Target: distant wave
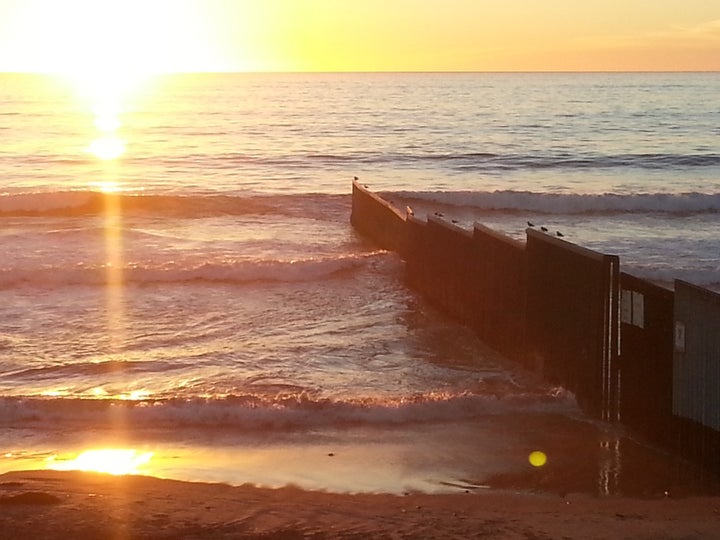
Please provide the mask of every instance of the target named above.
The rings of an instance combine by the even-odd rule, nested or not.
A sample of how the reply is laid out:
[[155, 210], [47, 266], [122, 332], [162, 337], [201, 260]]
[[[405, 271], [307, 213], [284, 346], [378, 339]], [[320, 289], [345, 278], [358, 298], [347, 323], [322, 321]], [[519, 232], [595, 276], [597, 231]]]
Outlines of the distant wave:
[[218, 168], [250, 164], [255, 165], [289, 165], [300, 167], [323, 165], [345, 165], [349, 163], [371, 164], [404, 163], [443, 163], [452, 168], [467, 170], [506, 170], [552, 168], [586, 169], [591, 168], [670, 168], [705, 167], [720, 166], [720, 153], [677, 154], [647, 153], [610, 155], [594, 154], [523, 154], [513, 153], [501, 154], [489, 152], [445, 153], [422, 152], [418, 153], [396, 151], [384, 152], [351, 152], [345, 153], [314, 153], [265, 156], [234, 153], [191, 155], [174, 158], [179, 161], [188, 159], [205, 161]]
[[631, 213], [664, 213], [687, 214], [720, 212], [720, 193], [700, 193], [696, 192], [675, 194], [667, 193], [622, 194], [558, 194], [521, 191], [504, 190], [491, 192], [472, 191], [432, 192], [397, 192], [395, 197], [401, 197], [410, 203], [414, 200], [435, 202], [450, 205], [469, 207], [492, 211], [517, 211], [553, 214], [594, 214]]
[[720, 293], [720, 262], [717, 266], [709, 268], [690, 268], [682, 267], [676, 264], [644, 264], [630, 263], [623, 266], [622, 270], [628, 273], [663, 285], [669, 288], [672, 288], [676, 279], [682, 280]]
[[0, 425], [46, 426], [71, 428], [76, 425], [99, 428], [110, 427], [121, 415], [124, 428], [189, 428], [253, 430], [296, 430], [369, 424], [387, 425], [460, 420], [491, 415], [519, 412], [571, 412], [577, 409], [572, 395], [560, 389], [548, 389], [543, 392], [514, 394], [503, 397], [463, 393], [434, 393], [394, 399], [377, 398], [342, 400], [315, 398], [304, 393], [273, 396], [244, 395], [213, 398], [149, 400], [143, 401], [61, 398], [0, 398]]
[[[467, 171], [503, 171], [529, 169], [591, 169], [624, 168], [656, 169], [677, 168], [714, 167], [720, 166], [720, 154], [655, 154], [651, 153], [608, 155], [580, 155], [564, 154], [552, 155], [467, 153], [461, 154], [418, 156], [423, 159], [447, 162], [451, 167]], [[414, 159], [411, 155], [408, 159]]]
[[468, 172], [498, 172], [531, 169], [603, 169], [626, 168], [651, 169], [719, 167], [720, 163], [720, 154], [710, 153], [688, 154], [672, 154], [650, 153], [607, 155], [597, 154], [522, 154], [514, 153], [502, 154], [487, 152], [445, 153], [424, 152], [418, 153], [397, 151], [383, 152], [351, 152], [345, 153], [317, 153], [259, 156], [236, 153], [228, 153], [209, 155], [191, 155], [167, 160], [170, 166], [179, 164], [186, 160], [202, 161], [205, 166], [216, 169], [249, 165], [258, 166], [288, 166], [292, 168], [346, 167], [350, 164], [371, 165], [382, 164], [442, 166], [450, 169]]
[[304, 211], [309, 212], [324, 207], [323, 201], [341, 198], [347, 199], [346, 195], [325, 195], [315, 194], [287, 196], [277, 195], [252, 195], [243, 196], [222, 194], [190, 195], [105, 193], [95, 191], [57, 191], [0, 195], [0, 217], [23, 216], [71, 216], [96, 215], [104, 213], [109, 203], [117, 204], [124, 214], [143, 214], [178, 217], [199, 217], [229, 215], [292, 213], [300, 203]]
[[[611, 155], [588, 153], [543, 153], [439, 152], [430, 147], [420, 149], [410, 148], [404, 150], [372, 151], [304, 152], [262, 154], [249, 154], [237, 152], [180, 153], [176, 155], [126, 158], [127, 164], [145, 170], [159, 165], [168, 169], [186, 169], [190, 163], [196, 171], [224, 171], [248, 168], [278, 169], [299, 171], [318, 170], [336, 170], [379, 165], [383, 167], [441, 169], [466, 173], [479, 172], [489, 174], [528, 170], [602, 170], [627, 169], [650, 170], [684, 170], [715, 167], [720, 167], [720, 153], [674, 153], [628, 153]], [[39, 167], [84, 167], [94, 165], [90, 157], [72, 157], [49, 155], [36, 155], [24, 158], [32, 165]], [[212, 133], [193, 132], [193, 136], [204, 136]]]
[[[310, 216], [339, 208], [326, 203], [343, 201], [349, 213], [350, 196], [317, 194], [293, 195], [227, 195], [107, 194], [91, 191], [67, 191], [0, 195], [0, 217], [35, 216], [69, 216], [98, 215], [104, 213], [111, 196], [126, 215], [145, 214], [155, 216], [184, 217], [206, 217], [228, 215], [300, 214]], [[495, 211], [516, 211], [554, 214], [663, 213], [687, 214], [720, 212], [720, 193], [689, 192], [685, 193], [591, 194], [550, 193], [508, 190], [491, 191], [401, 191], [392, 193], [411, 203], [416, 200]]]
[[[124, 283], [137, 283], [141, 284], [156, 283], [209, 282], [247, 283], [254, 282], [294, 282], [315, 281], [328, 278], [336, 274], [352, 271], [381, 257], [386, 259], [393, 257], [384, 251], [369, 252], [331, 257], [320, 257], [294, 260], [230, 261], [211, 263], [206, 263], [190, 267], [184, 267], [174, 263], [152, 266], [132, 264], [123, 267], [120, 273]], [[0, 288], [9, 288], [23, 285], [50, 286], [83, 285], [106, 285], [109, 279], [115, 279], [119, 272], [111, 272], [108, 266], [75, 265], [71, 267], [11, 268], [0, 268]]]

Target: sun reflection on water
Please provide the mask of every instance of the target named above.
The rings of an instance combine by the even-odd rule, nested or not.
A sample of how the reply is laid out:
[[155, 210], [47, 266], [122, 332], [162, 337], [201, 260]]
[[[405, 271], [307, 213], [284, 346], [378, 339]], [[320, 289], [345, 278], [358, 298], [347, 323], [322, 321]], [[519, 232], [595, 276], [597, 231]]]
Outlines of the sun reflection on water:
[[105, 134], [93, 140], [85, 150], [101, 160], [113, 160], [118, 158], [125, 153], [126, 147], [126, 143], [115, 134]]
[[95, 472], [119, 475], [142, 474], [145, 466], [149, 464], [154, 454], [153, 452], [142, 452], [132, 449], [91, 449], [83, 452], [71, 459], [55, 455], [46, 458], [46, 465], [48, 469], [63, 471], [80, 471]]

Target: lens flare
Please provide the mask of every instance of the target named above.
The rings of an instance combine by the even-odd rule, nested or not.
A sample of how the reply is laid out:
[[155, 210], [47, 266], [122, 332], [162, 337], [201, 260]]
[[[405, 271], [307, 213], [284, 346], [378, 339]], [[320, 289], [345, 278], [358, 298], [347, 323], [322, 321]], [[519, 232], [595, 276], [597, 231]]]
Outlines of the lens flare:
[[540, 467], [544, 466], [547, 462], [547, 457], [545, 453], [541, 451], [534, 451], [529, 454], [528, 460], [531, 465], [535, 467]]

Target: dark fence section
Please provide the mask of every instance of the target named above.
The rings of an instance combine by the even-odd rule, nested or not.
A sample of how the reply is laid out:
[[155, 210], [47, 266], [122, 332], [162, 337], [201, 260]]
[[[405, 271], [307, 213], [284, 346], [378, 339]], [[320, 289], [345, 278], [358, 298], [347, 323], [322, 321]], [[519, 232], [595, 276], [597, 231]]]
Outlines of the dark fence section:
[[609, 420], [617, 418], [617, 392], [618, 282], [619, 262], [617, 257], [600, 254], [539, 232], [530, 228], [527, 232], [527, 349], [531, 361], [540, 365], [545, 378], [572, 391], [581, 407], [596, 417]]
[[621, 391], [620, 417], [622, 422], [651, 439], [666, 444], [674, 443], [669, 426], [672, 421], [672, 374], [673, 356], [672, 343], [673, 321], [673, 292], [626, 273], [621, 273], [621, 350], [620, 357]]
[[427, 221], [417, 218], [413, 215], [408, 215], [406, 222], [407, 231], [406, 240], [406, 254], [404, 258], [406, 262], [406, 280], [411, 287], [424, 291], [430, 289], [434, 277], [432, 273], [433, 269], [431, 265], [426, 263], [425, 254], [431, 250], [428, 246]]
[[422, 239], [424, 246], [421, 259], [414, 258], [408, 259], [408, 277], [418, 270], [425, 276], [423, 290], [429, 299], [439, 305], [451, 315], [466, 322], [472, 315], [474, 290], [473, 272], [476, 262], [472, 252], [472, 233], [437, 218], [429, 218], [426, 225], [422, 230]]
[[720, 295], [685, 282], [677, 280], [675, 284], [675, 311], [673, 385], [673, 412], [680, 420], [679, 451], [713, 470], [720, 470], [720, 331]]
[[625, 273], [619, 274], [619, 258], [592, 251], [529, 228], [524, 245], [476, 223], [471, 232], [436, 217], [421, 220], [409, 211], [404, 214], [363, 187], [353, 183], [352, 226], [384, 248], [397, 251], [406, 262], [406, 277], [409, 284], [451, 315], [474, 328], [481, 339], [510, 358], [542, 372], [547, 379], [572, 391], [582, 409], [596, 418], [621, 422], [646, 436], [686, 456], [710, 470], [720, 471], [720, 295], [678, 280], [674, 292]]
[[475, 224], [473, 232], [473, 250], [471, 258], [474, 262], [473, 266], [474, 288], [473, 298], [474, 302], [473, 310], [468, 320], [481, 339], [497, 350], [510, 358], [525, 359], [526, 255], [524, 245], [479, 224]]
[[510, 357], [519, 358], [523, 356], [525, 325], [525, 250], [522, 244], [502, 236], [481, 225], [476, 225], [471, 232], [433, 216], [424, 221], [410, 215], [407, 220], [407, 235], [406, 278], [411, 286], [423, 292], [427, 298], [451, 315], [472, 327], [484, 341], [500, 352]]
[[353, 182], [351, 224], [360, 232], [371, 239], [384, 249], [395, 251], [404, 256], [407, 252], [407, 229], [405, 225], [406, 215], [398, 210], [392, 205], [356, 182]]

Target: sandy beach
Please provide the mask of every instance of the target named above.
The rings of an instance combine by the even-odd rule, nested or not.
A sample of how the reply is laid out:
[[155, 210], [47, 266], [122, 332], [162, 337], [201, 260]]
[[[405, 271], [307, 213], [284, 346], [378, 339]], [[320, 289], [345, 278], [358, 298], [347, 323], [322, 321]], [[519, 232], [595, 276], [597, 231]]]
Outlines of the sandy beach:
[[306, 491], [290, 487], [277, 489], [184, 482], [137, 476], [115, 476], [76, 472], [31, 471], [6, 473], [0, 477], [0, 538], [75, 539], [122, 539], [313, 538], [404, 538], [593, 539], [707, 539], [720, 537], [720, 498], [705, 497], [636, 499], [569, 494], [565, 496], [488, 491], [447, 495], [409, 494], [402, 495], [340, 494]]

